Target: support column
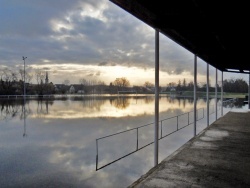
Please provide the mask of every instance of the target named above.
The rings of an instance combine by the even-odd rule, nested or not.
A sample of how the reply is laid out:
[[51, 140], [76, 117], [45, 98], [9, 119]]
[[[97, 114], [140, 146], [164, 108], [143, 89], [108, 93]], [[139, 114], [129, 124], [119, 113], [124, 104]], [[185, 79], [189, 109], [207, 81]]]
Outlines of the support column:
[[221, 81], [222, 79], [221, 83], [222, 81], [221, 86], [221, 118], [223, 115], [223, 70], [221, 73]]
[[218, 71], [216, 67], [216, 74], [215, 89], [215, 118], [217, 121], [217, 116], [218, 112], [217, 108], [218, 94], [217, 90], [218, 80]]
[[155, 31], [155, 120], [154, 145], [154, 166], [158, 165], [158, 148], [159, 148], [158, 144], [159, 132], [159, 31], [157, 28]]
[[206, 90], [207, 94], [206, 92], [207, 96], [206, 94], [207, 98], [207, 126], [209, 126], [209, 65], [207, 62], [207, 83]]
[[194, 58], [194, 136], [196, 136], [196, 127], [197, 111], [197, 55], [195, 55]]
[[250, 110], [250, 72], [249, 75], [249, 84], [248, 97], [248, 106]]

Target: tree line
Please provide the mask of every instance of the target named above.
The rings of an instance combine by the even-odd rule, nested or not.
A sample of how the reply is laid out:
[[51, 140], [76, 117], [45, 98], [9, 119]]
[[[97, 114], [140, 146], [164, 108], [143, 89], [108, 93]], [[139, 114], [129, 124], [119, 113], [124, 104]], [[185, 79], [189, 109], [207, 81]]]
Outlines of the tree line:
[[[241, 78], [236, 78], [238, 79], [230, 78], [232, 79], [227, 79], [223, 80], [223, 90], [224, 92], [241, 93], [247, 93], [248, 91], [248, 85], [246, 81]], [[188, 84], [184, 78], [183, 81], [179, 80], [178, 83], [172, 82], [167, 85], [168, 86], [167, 89], [169, 91], [172, 89], [170, 88], [175, 88], [176, 91], [192, 91], [194, 87], [194, 84], [191, 80]], [[206, 82], [205, 84], [197, 84], [197, 91], [206, 91], [207, 87], [207, 86]], [[214, 92], [215, 91], [215, 87], [212, 87], [209, 83], [209, 90], [210, 92]], [[221, 91], [221, 86], [217, 85], [218, 92], [219, 91]]]
[[[66, 79], [60, 84], [46, 83], [46, 75], [45, 71], [38, 69], [32, 74], [28, 71], [25, 72], [21, 69], [15, 72], [7, 68], [0, 70], [0, 95], [19, 95], [23, 94], [24, 90], [24, 84], [26, 87], [26, 93], [31, 95], [36, 94], [40, 95], [60, 93], [64, 94], [68, 92], [70, 86], [70, 81]], [[104, 81], [88, 81], [84, 78], [80, 78], [78, 84], [71, 84], [75, 86], [77, 90], [85, 91], [83, 93], [92, 93], [105, 94], [103, 93], [112, 94], [116, 93], [119, 91], [133, 91], [137, 93], [150, 93], [154, 92], [154, 84], [146, 80], [142, 86], [131, 86], [130, 82], [125, 76], [120, 78], [114, 78], [116, 79], [107, 86]], [[242, 78], [236, 79], [225, 79], [223, 85], [223, 91], [227, 92], [248, 93], [248, 84]], [[160, 88], [160, 91], [175, 91], [179, 92], [186, 91], [193, 91], [194, 85], [193, 81], [187, 82], [185, 78], [181, 81], [180, 79], [177, 83], [173, 82], [167, 83], [165, 88]], [[197, 91], [206, 91], [206, 83], [204, 84], [197, 84]], [[29, 84], [34, 76], [37, 84]], [[211, 92], [215, 90], [215, 87], [211, 87], [209, 84], [209, 89]], [[56, 89], [56, 85], [61, 85], [60, 88]], [[220, 87], [218, 85], [218, 91], [220, 91]], [[25, 85], [24, 82], [24, 77], [25, 79]], [[77, 91], [73, 92], [77, 93]]]
[[[35, 73], [33, 74], [28, 71], [23, 72], [25, 71], [21, 69], [17, 70], [19, 71], [14, 71], [7, 68], [0, 70], [0, 95], [22, 95], [24, 92], [24, 86], [27, 94], [37, 94], [42, 95], [52, 93], [52, 92], [54, 88], [53, 83], [46, 83], [45, 80], [45, 75], [46, 77], [45, 71], [39, 69], [35, 70]], [[31, 85], [30, 82], [34, 76], [37, 83]], [[25, 84], [24, 82], [25, 79]]]

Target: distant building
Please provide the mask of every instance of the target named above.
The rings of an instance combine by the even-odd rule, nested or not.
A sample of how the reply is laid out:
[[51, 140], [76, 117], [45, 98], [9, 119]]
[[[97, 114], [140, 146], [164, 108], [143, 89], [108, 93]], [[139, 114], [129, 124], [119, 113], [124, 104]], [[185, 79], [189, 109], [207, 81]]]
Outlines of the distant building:
[[146, 87], [147, 91], [150, 92], [155, 92], [155, 87], [153, 86], [149, 87]]
[[170, 89], [171, 92], [175, 92], [176, 90], [176, 88], [172, 87]]
[[68, 93], [68, 91], [70, 87], [71, 86], [68, 86], [64, 84], [54, 84], [55, 89], [54, 87], [56, 93], [60, 93], [64, 94]]
[[83, 89], [83, 85], [77, 84], [73, 84], [75, 85], [71, 85], [68, 92], [71, 94], [77, 94], [75, 93], [80, 94], [84, 94], [85, 92]]

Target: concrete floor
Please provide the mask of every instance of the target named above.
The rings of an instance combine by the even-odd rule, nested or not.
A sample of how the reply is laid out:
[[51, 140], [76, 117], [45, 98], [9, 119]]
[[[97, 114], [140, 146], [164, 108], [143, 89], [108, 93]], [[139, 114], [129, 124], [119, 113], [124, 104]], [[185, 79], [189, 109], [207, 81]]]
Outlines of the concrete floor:
[[250, 112], [228, 112], [226, 115], [220, 118], [215, 122], [168, 157], [157, 166], [152, 169], [131, 185], [128, 188], [146, 188], [187, 187], [203, 187], [207, 188], [212, 187], [222, 187], [231, 188], [239, 187], [241, 188], [246, 187], [250, 188]]

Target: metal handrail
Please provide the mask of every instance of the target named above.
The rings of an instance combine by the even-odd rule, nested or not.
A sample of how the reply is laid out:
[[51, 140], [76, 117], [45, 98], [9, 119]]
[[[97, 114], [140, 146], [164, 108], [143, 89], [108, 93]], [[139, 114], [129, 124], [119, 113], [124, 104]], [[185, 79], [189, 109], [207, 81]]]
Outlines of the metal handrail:
[[[154, 122], [147, 124], [138, 127], [123, 131], [119, 132], [109, 135], [101, 137], [96, 139], [96, 171], [97, 171], [118, 161], [140, 150], [154, 143], [154, 141], [147, 144], [143, 146], [139, 147], [139, 141], [138, 137], [139, 129], [143, 127], [144, 127], [155, 124], [154, 123]], [[98, 145], [98, 141], [102, 139], [110, 137], [127, 132], [131, 131], [135, 130], [136, 130], [136, 149], [133, 151], [129, 153], [106, 164], [100, 167], [98, 167]], [[191, 112], [188, 112], [174, 116], [164, 119], [160, 120], [159, 122], [161, 126], [160, 133], [160, 138], [157, 140], [160, 140], [182, 129], [193, 123], [194, 122], [190, 122], [189, 118], [189, 114], [194, 111], [189, 111]], [[176, 130], [173, 131], [166, 135], [163, 135], [162, 132], [162, 122], [166, 121], [174, 118], [176, 118]], [[177, 118], [186, 114], [188, 114], [188, 123], [185, 125], [181, 127], [179, 127], [179, 118]], [[198, 116], [196, 122], [204, 118], [204, 108], [199, 108], [201, 109], [197, 109], [197, 111], [202, 110], [202, 115], [199, 119]], [[198, 115], [198, 113], [196, 114]]]
[[55, 95], [46, 94], [45, 95], [0, 95], [0, 99], [12, 99], [23, 98], [25, 96], [25, 98], [36, 98], [40, 96], [47, 97], [49, 98], [54, 96]]
[[[153, 123], [155, 122], [147, 124], [141, 126], [123, 131], [119, 132], [109, 135], [101, 137], [96, 139], [96, 171], [97, 171], [118, 161], [140, 150], [154, 143], [154, 141], [151, 142], [143, 146], [139, 147], [139, 141], [138, 137], [139, 129], [143, 127], [144, 127], [155, 124]], [[136, 149], [133, 151], [127, 154], [108, 163], [100, 167], [98, 167], [98, 141], [102, 139], [110, 137], [127, 132], [131, 131], [135, 130], [136, 130]], [[159, 121], [160, 125], [160, 138], [157, 139], [160, 140], [190, 125], [191, 124], [193, 124], [193, 122], [190, 122], [189, 114], [195, 111], [190, 111], [185, 113], [170, 117]], [[163, 135], [162, 130], [163, 125], [162, 122], [172, 119], [175, 118], [176, 118], [176, 130], [173, 131], [165, 135]], [[187, 114], [188, 119], [187, 124], [181, 127], [179, 127], [179, 117], [185, 115]], [[197, 111], [202, 110], [202, 115], [200, 118], [198, 117], [199, 113], [197, 113], [197, 117], [196, 121], [198, 121], [202, 119], [204, 119], [204, 108], [199, 108], [201, 109], [197, 109]], [[235, 98], [234, 98], [223, 101], [222, 103], [232, 102], [236, 100]], [[210, 115], [216, 112], [214, 110], [213, 111], [208, 115]], [[213, 109], [215, 105], [211, 105], [212, 109]]]

